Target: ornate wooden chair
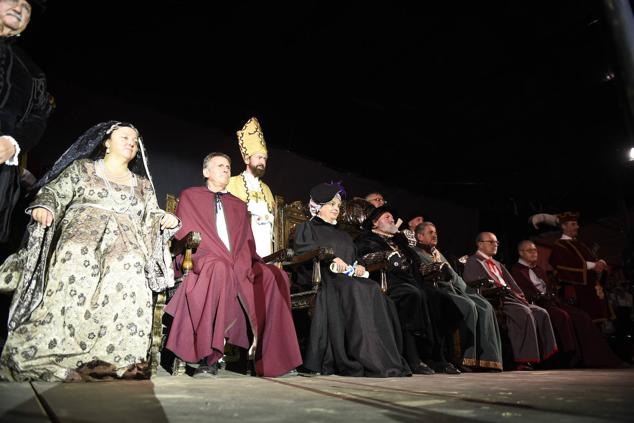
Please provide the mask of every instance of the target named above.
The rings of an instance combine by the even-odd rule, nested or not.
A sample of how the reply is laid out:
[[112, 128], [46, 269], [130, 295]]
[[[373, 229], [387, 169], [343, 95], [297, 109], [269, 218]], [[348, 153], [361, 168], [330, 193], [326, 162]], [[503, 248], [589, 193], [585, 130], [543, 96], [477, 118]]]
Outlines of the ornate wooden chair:
[[[174, 287], [162, 292], [156, 293], [154, 297], [155, 302], [153, 314], [152, 337], [150, 352], [150, 361], [152, 376], [157, 373], [159, 363], [161, 363], [161, 353], [166, 340], [167, 335], [163, 321], [164, 309], [165, 305], [172, 296], [180, 283], [187, 274], [193, 268], [192, 253], [198, 247], [201, 241], [201, 236], [199, 232], [190, 232], [185, 237], [180, 240], [173, 240], [170, 244], [170, 251], [173, 257], [184, 253], [184, 259], [182, 265], [183, 275], [177, 279]], [[178, 198], [171, 194], [167, 194], [165, 210], [170, 213], [175, 213], [178, 202]], [[174, 362], [173, 375], [184, 368], [184, 363], [175, 358]]]
[[333, 258], [332, 251], [328, 249], [319, 249], [300, 255], [295, 255], [292, 249], [296, 229], [298, 225], [309, 220], [310, 216], [306, 205], [298, 201], [287, 204], [283, 196], [276, 195], [276, 214], [275, 219], [276, 223], [274, 235], [274, 248], [276, 252], [269, 256], [262, 259], [266, 262], [278, 262], [287, 272], [293, 288], [294, 272], [297, 265], [313, 260], [312, 289], [301, 292], [295, 292], [291, 294], [291, 310], [305, 309], [310, 307], [321, 282], [320, 261]]

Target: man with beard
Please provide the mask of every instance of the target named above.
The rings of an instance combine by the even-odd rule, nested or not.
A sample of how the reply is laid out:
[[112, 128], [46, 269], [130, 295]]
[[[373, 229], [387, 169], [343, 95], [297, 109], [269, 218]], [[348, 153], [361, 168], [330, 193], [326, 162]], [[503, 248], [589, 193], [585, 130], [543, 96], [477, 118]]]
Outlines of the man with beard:
[[260, 257], [264, 257], [272, 253], [275, 201], [271, 190], [261, 179], [265, 172], [268, 154], [264, 137], [258, 119], [252, 116], [237, 134], [241, 154], [246, 166], [245, 171], [238, 175], [231, 177], [227, 190], [246, 203], [248, 211], [251, 217], [251, 224], [257, 252]]
[[[225, 343], [249, 349], [249, 355], [254, 358], [256, 373], [261, 376], [278, 376], [288, 373], [302, 363], [290, 308], [290, 297], [288, 280], [285, 272], [273, 265], [264, 264], [256, 254], [246, 204], [226, 191], [230, 176], [230, 158], [222, 153], [211, 153], [203, 161], [203, 174], [207, 181], [205, 186], [191, 187], [180, 193], [176, 215], [181, 219], [182, 227], [175, 237], [179, 239], [191, 231], [200, 232], [202, 240], [193, 257], [195, 264], [164, 309], [173, 319], [166, 347], [186, 362], [204, 361], [196, 371], [195, 376], [212, 376], [218, 373], [218, 361], [223, 355]], [[249, 328], [253, 335], [254, 341], [249, 346], [248, 337]], [[182, 255], [176, 262], [182, 262]]]
[[374, 209], [361, 226], [366, 230], [355, 239], [358, 254], [369, 265], [374, 262], [387, 259], [389, 264], [386, 270], [387, 284], [387, 293], [396, 305], [403, 334], [403, 354], [413, 372], [420, 374], [432, 374], [431, 367], [434, 371], [451, 374], [457, 374], [461, 372], [445, 359], [445, 341], [462, 319], [462, 315], [445, 293], [422, 281], [418, 268], [416, 255], [408, 244], [407, 240], [398, 230], [391, 210], [386, 206], [381, 206]]
[[502, 352], [500, 334], [495, 314], [495, 310], [489, 302], [479, 294], [472, 290], [468, 290], [465, 282], [451, 267], [449, 263], [437, 248], [438, 238], [435, 225], [431, 222], [424, 222], [416, 226], [415, 233], [417, 244], [414, 249], [423, 265], [429, 265], [433, 263], [443, 263], [441, 276], [437, 281], [437, 287], [448, 294], [454, 303], [461, 311], [464, 317], [460, 327], [461, 365], [476, 368], [483, 370], [502, 370]]

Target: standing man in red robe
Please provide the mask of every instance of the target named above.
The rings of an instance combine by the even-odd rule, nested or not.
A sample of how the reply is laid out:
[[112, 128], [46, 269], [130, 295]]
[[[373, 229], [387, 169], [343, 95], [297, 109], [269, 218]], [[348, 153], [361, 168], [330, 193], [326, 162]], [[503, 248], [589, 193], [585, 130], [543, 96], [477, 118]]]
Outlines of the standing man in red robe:
[[623, 367], [624, 363], [612, 352], [604, 338], [587, 313], [580, 309], [563, 302], [552, 295], [553, 291], [547, 272], [538, 265], [538, 251], [534, 243], [529, 240], [522, 240], [518, 246], [519, 261], [513, 264], [510, 271], [514, 279], [529, 300], [543, 307], [548, 311], [557, 339], [560, 351], [568, 359], [568, 363], [561, 363], [571, 367], [578, 365], [585, 367], [609, 367], [614, 368]]
[[[226, 191], [230, 176], [230, 158], [222, 153], [211, 153], [203, 161], [203, 174], [207, 181], [205, 186], [187, 188], [181, 193], [176, 214], [182, 221], [182, 228], [175, 236], [178, 240], [191, 231], [201, 232], [202, 242], [193, 256], [194, 268], [188, 274], [164, 310], [174, 317], [166, 347], [186, 362], [198, 362], [205, 359], [207, 364], [199, 366], [194, 375], [215, 375], [218, 370], [218, 361], [223, 355], [225, 343], [249, 349], [249, 356], [254, 358], [256, 373], [261, 376], [281, 376], [295, 369], [302, 362], [290, 308], [289, 284], [286, 274], [275, 266], [264, 264], [257, 254], [246, 203]], [[249, 326], [254, 339], [250, 344], [248, 337]]]
[[600, 282], [601, 273], [607, 270], [607, 264], [604, 260], [598, 259], [594, 252], [577, 238], [579, 227], [578, 221], [579, 213], [566, 212], [558, 215], [558, 221], [562, 231], [562, 237], [555, 242], [548, 261], [555, 271], [555, 275], [560, 285], [564, 285], [563, 296], [565, 301], [587, 312], [596, 324], [607, 321], [609, 314], [604, 292]]

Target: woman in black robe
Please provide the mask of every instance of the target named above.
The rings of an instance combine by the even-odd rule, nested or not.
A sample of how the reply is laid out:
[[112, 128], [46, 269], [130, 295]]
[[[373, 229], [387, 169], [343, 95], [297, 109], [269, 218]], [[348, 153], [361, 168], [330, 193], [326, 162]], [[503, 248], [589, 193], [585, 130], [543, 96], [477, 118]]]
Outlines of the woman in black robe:
[[316, 297], [309, 342], [303, 366], [310, 370], [324, 374], [336, 374], [348, 376], [383, 377], [406, 376], [412, 374], [401, 354], [402, 343], [400, 326], [393, 302], [381, 291], [378, 283], [361, 275], [367, 274], [362, 266], [356, 264], [356, 251], [352, 238], [345, 232], [336, 228], [341, 203], [340, 186], [321, 183], [311, 190], [310, 208], [313, 218], [297, 227], [294, 243], [296, 253], [301, 254], [320, 247], [332, 248], [336, 257], [330, 262], [321, 262], [322, 281]]

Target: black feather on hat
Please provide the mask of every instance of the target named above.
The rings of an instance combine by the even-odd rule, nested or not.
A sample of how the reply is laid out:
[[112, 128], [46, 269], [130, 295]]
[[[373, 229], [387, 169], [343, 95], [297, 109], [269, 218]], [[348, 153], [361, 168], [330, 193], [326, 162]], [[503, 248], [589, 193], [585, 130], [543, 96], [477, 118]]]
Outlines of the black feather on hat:
[[32, 15], [40, 15], [44, 13], [46, 9], [46, 6], [47, 0], [27, 0], [27, 1], [31, 6], [32, 11]]
[[386, 205], [384, 205], [374, 209], [367, 217], [363, 222], [361, 226], [367, 230], [372, 230], [375, 221], [379, 219], [383, 214], [388, 213], [392, 214], [395, 221], [397, 220], [396, 211], [392, 208]]

